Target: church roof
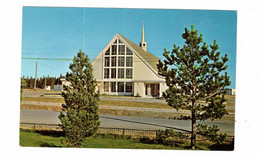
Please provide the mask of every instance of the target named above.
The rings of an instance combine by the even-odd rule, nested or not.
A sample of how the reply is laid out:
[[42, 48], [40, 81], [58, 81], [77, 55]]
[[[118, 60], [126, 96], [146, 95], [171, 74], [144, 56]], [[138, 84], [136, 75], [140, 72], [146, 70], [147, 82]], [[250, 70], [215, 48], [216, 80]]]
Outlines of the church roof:
[[124, 41], [128, 43], [140, 56], [155, 70], [158, 71], [157, 66], [159, 60], [160, 59], [151, 53], [147, 51], [145, 51], [140, 47], [120, 34], [119, 33], [120, 37], [122, 37]]

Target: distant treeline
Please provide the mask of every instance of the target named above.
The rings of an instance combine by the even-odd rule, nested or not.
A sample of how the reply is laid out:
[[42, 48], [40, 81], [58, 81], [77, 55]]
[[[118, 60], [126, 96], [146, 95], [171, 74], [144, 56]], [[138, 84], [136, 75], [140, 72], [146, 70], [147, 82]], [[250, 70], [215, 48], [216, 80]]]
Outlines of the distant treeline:
[[[46, 85], [47, 86], [51, 86], [51, 89], [53, 89], [54, 85], [58, 85], [57, 84], [61, 85], [62, 83], [60, 79], [60, 78], [64, 78], [61, 74], [60, 77], [52, 77], [46, 76], [48, 77], [43, 77], [37, 78], [36, 82], [36, 86], [37, 88], [41, 88], [44, 89]], [[26, 84], [25, 88], [34, 88], [35, 78], [29, 77], [31, 78], [27, 77], [25, 78], [23, 75], [22, 80], [23, 78], [26, 82]]]

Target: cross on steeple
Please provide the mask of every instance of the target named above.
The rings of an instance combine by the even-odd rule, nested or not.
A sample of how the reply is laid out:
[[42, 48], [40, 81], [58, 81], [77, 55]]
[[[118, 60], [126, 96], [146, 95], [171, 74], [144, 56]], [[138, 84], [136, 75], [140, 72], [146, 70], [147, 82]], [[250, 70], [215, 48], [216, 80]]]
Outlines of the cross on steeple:
[[147, 43], [145, 41], [144, 26], [144, 22], [143, 20], [142, 34], [142, 36], [141, 41], [139, 46], [145, 51], [147, 51]]

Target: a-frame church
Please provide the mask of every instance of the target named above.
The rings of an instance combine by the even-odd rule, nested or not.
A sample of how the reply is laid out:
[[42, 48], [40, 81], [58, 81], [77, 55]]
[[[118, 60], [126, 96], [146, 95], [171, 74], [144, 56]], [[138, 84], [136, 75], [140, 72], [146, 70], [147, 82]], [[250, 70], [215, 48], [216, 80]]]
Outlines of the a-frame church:
[[142, 33], [142, 39], [139, 46], [129, 40], [120, 34], [117, 33], [109, 43], [105, 47], [97, 57], [93, 60], [92, 64], [94, 69], [93, 73], [98, 83], [98, 87], [101, 94], [116, 95], [126, 95], [146, 97], [162, 97], [162, 92], [166, 90], [167, 88], [164, 78], [158, 75], [157, 65], [159, 58], [147, 51], [147, 44], [145, 41], [144, 26], [143, 24]]

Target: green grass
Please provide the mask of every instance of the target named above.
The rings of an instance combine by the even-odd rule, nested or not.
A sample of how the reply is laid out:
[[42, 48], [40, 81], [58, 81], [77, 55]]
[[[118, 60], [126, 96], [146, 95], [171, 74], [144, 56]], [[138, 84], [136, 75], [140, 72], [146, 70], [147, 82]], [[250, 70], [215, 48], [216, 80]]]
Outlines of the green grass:
[[[84, 141], [83, 148], [114, 148], [135, 149], [186, 149], [188, 148], [178, 147], [171, 147], [159, 144], [152, 144], [142, 143], [135, 139], [130, 139], [118, 138], [115, 136], [104, 136], [100, 135], [93, 138], [88, 138]], [[60, 141], [64, 139], [64, 137], [60, 135], [49, 134], [42, 132], [37, 133], [32, 131], [26, 130], [20, 130], [20, 146], [33, 147], [65, 147], [60, 143], [62, 142]], [[113, 137], [115, 138], [110, 138]]]
[[[171, 109], [173, 108], [167, 105], [168, 104], [156, 103], [138, 102], [128, 101], [117, 101], [105, 100], [101, 100], [99, 103], [99, 105], [114, 106], [132, 107], [149, 108], [158, 108]], [[64, 100], [64, 98], [55, 98], [37, 97], [23, 97], [23, 101], [43, 102], [63, 103], [65, 103]]]
[[55, 137], [43, 135], [39, 134], [29, 130], [20, 130], [20, 146], [35, 147], [62, 147], [61, 142], [61, 140], [64, 138], [62, 137]]
[[[137, 139], [132, 139], [128, 136], [119, 135], [103, 134], [99, 134], [94, 137], [92, 137], [86, 138], [83, 144], [83, 148], [105, 148], [128, 149], [164, 149], [185, 150], [189, 150], [189, 143], [184, 144], [184, 143], [177, 146], [168, 146], [160, 144], [159, 144], [153, 140], [145, 139], [147, 140]], [[20, 132], [20, 146], [27, 147], [66, 147], [60, 143], [64, 138], [62, 132], [52, 131], [37, 131], [35, 132], [31, 130], [25, 130], [21, 129]], [[228, 150], [226, 151], [234, 150], [234, 146], [233, 143], [219, 145], [206, 142], [197, 142], [196, 146], [197, 146], [196, 150]]]

